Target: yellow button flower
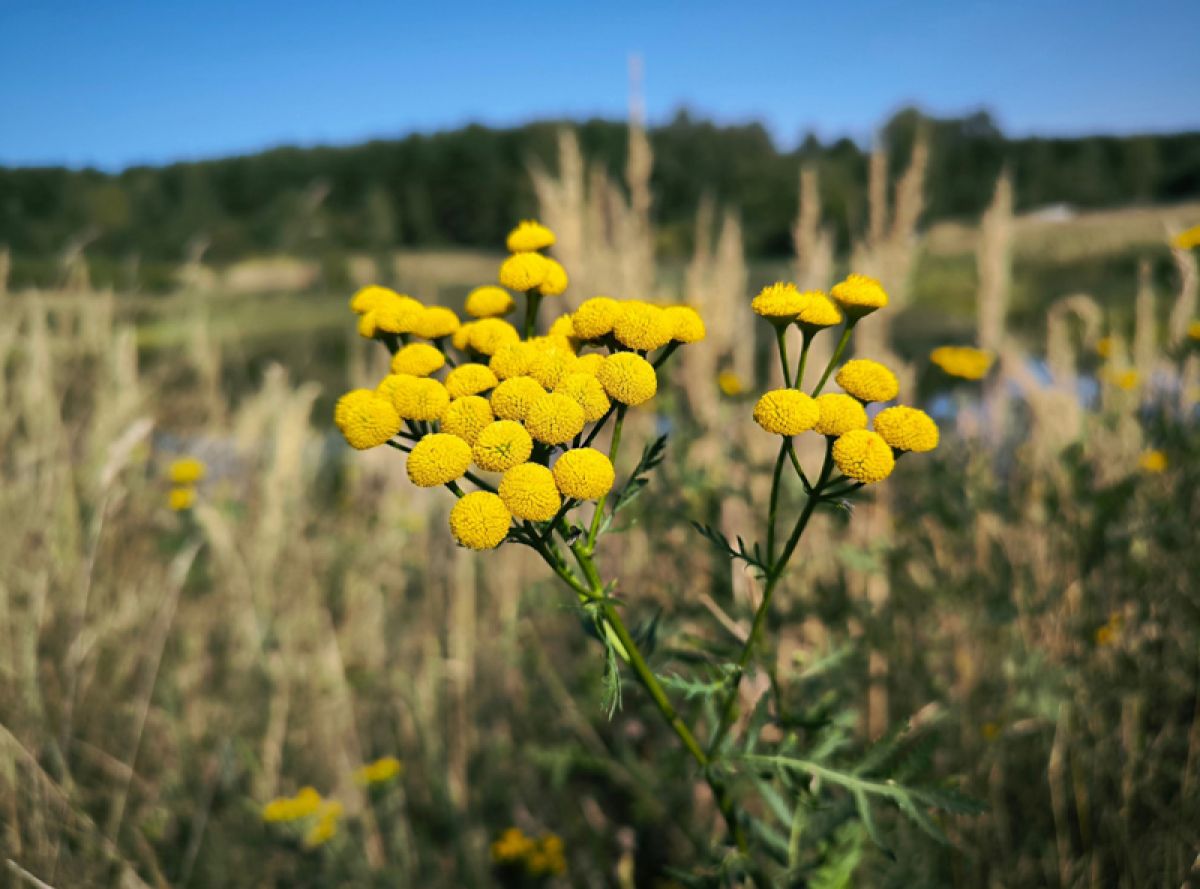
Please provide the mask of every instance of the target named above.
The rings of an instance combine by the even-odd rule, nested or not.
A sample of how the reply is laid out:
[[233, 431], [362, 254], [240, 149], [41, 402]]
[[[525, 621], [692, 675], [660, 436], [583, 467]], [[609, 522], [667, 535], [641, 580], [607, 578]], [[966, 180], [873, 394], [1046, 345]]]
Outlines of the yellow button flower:
[[561, 295], [568, 287], [569, 279], [564, 267], [554, 259], [546, 259], [545, 273], [539, 286], [539, 290], [543, 296], [554, 296]]
[[634, 353], [623, 352], [606, 356], [597, 373], [597, 378], [611, 399], [630, 406], [639, 405], [653, 398], [657, 390], [657, 379], [654, 367], [644, 358]]
[[401, 428], [401, 418], [392, 402], [375, 391], [360, 388], [345, 394], [337, 402], [334, 414], [335, 423], [350, 445], [357, 449], [369, 449], [383, 444], [392, 438]]
[[352, 312], [361, 315], [375, 308], [381, 301], [386, 299], [390, 296], [400, 296], [388, 288], [377, 285], [369, 285], [361, 288], [352, 296], [349, 305]]
[[[949, 375], [968, 380], [978, 380], [986, 376], [993, 362], [994, 357], [990, 352], [965, 346], [944, 346], [934, 349], [930, 354], [930, 361]], [[1112, 350], [1112, 341], [1109, 337], [1108, 352]]]
[[512, 296], [505, 290], [495, 285], [485, 285], [474, 289], [467, 296], [464, 307], [467, 314], [477, 318], [486, 318], [500, 316], [507, 314], [514, 308], [515, 302]]
[[518, 863], [524, 861], [536, 848], [534, 840], [526, 835], [517, 827], [512, 827], [505, 830], [491, 845], [490, 849], [492, 860], [497, 863], [504, 864]]
[[1189, 323], [1186, 331], [1187, 335], [1190, 339], [1200, 341], [1200, 320], [1194, 320]]
[[638, 301], [627, 301], [622, 303], [613, 325], [613, 334], [618, 341], [630, 349], [649, 351], [664, 347], [672, 338], [673, 328], [670, 318], [661, 307]]
[[[1111, 336], [1106, 336], [1098, 339], [1095, 344], [1094, 348], [1096, 353], [1100, 358], [1105, 359], [1111, 358], [1115, 347], [1115, 338]], [[931, 355], [931, 360], [940, 365], [942, 363], [932, 357], [941, 350], [935, 350]]]
[[688, 344], [699, 342], [706, 338], [706, 329], [700, 314], [693, 308], [689, 306], [671, 306], [664, 309], [668, 322], [671, 328], [671, 339], [677, 342]]
[[474, 550], [492, 549], [500, 545], [508, 534], [512, 519], [512, 515], [499, 496], [490, 492], [478, 491], [464, 495], [452, 508], [449, 518], [449, 524], [452, 535], [459, 544]]
[[864, 275], [851, 273], [844, 281], [834, 285], [829, 294], [852, 316], [860, 317], [888, 305], [888, 297], [879, 281]]
[[322, 797], [314, 788], [305, 786], [293, 797], [280, 797], [271, 801], [264, 806], [261, 814], [264, 821], [272, 823], [288, 822], [302, 819], [314, 814], [320, 809], [322, 802]]
[[886, 402], [896, 397], [899, 390], [899, 384], [895, 375], [883, 365], [870, 359], [857, 359], [847, 362], [838, 372], [834, 379], [843, 390], [863, 402]]
[[830, 298], [820, 291], [807, 292], [808, 300], [797, 316], [797, 322], [803, 327], [815, 330], [836, 325], [842, 323], [842, 314], [835, 303]]
[[418, 377], [428, 376], [443, 367], [445, 363], [445, 357], [443, 353], [432, 345], [425, 343], [417, 343], [402, 347], [393, 357], [391, 363], [392, 374], [406, 374]]
[[853, 430], [836, 439], [831, 452], [835, 462], [844, 475], [865, 483], [878, 482], [888, 477], [894, 469], [895, 460], [891, 446], [877, 433], [867, 430]]
[[472, 447], [459, 437], [448, 433], [434, 433], [425, 436], [415, 444], [407, 459], [407, 472], [411, 482], [420, 487], [436, 487], [459, 479], [468, 471], [472, 458]]
[[495, 374], [488, 366], [474, 363], [465, 363], [453, 369], [447, 376], [445, 382], [446, 389], [452, 398], [456, 398], [475, 395], [495, 387], [499, 382]]
[[533, 341], [534, 349], [526, 373], [547, 389], [552, 389], [564, 375], [574, 370], [576, 357], [571, 349], [558, 338], [543, 337]]
[[598, 352], [578, 356], [573, 369], [573, 373], [586, 373], [595, 377], [606, 356]]
[[194, 485], [204, 478], [206, 471], [206, 466], [204, 462], [194, 457], [185, 457], [174, 460], [170, 465], [168, 471], [168, 477], [171, 482], [177, 485]]
[[584, 410], [574, 399], [566, 395], [557, 393], [549, 393], [535, 400], [530, 407], [525, 419], [526, 427], [533, 438], [543, 443], [555, 445], [565, 443], [582, 431], [585, 424]]
[[585, 421], [589, 423], [594, 422], [601, 418], [610, 408], [610, 401], [603, 387], [593, 374], [575, 371], [564, 375], [554, 387], [554, 391], [571, 397], [583, 408]]
[[360, 315], [358, 326], [359, 332], [363, 337], [370, 338], [380, 332], [397, 334], [411, 332], [424, 308], [419, 301], [383, 288], [377, 288], [372, 297], [359, 303], [369, 305]]
[[411, 332], [416, 336], [428, 339], [437, 339], [450, 336], [460, 327], [460, 321], [456, 314], [449, 308], [438, 306], [424, 307], [417, 316]]
[[459, 328], [451, 335], [451, 343], [455, 349], [465, 352], [470, 346], [470, 336], [475, 326], [478, 322], [472, 321], [461, 324]]
[[548, 228], [534, 220], [526, 220], [520, 222], [508, 235], [506, 241], [507, 249], [513, 253], [536, 251], [551, 247], [556, 241], [554, 233]]
[[532, 451], [533, 444], [530, 434], [520, 423], [510, 420], [499, 420], [490, 424], [480, 432], [472, 448], [472, 456], [476, 465], [487, 471], [502, 472], [527, 461]]
[[875, 417], [874, 430], [893, 448], [900, 451], [925, 452], [934, 450], [939, 442], [939, 431], [937, 425], [924, 411], [906, 406], [893, 406], [882, 411]]
[[717, 380], [718, 387], [725, 396], [732, 397], [739, 395], [746, 390], [740, 377], [732, 371], [728, 370], [723, 370], [718, 373]]
[[497, 417], [510, 420], [523, 421], [527, 415], [532, 404], [546, 394], [546, 390], [533, 378], [526, 376], [517, 376], [503, 381], [493, 391], [491, 397], [491, 407]]
[[543, 465], [532, 463], [524, 463], [508, 470], [501, 479], [498, 491], [500, 499], [515, 517], [533, 521], [547, 521], [554, 517], [561, 505], [561, 501], [552, 472]]
[[585, 300], [572, 315], [572, 325], [576, 336], [585, 340], [597, 339], [611, 332], [615, 321], [621, 309], [621, 304], [616, 300], [602, 295]]
[[548, 336], [555, 337], [565, 337], [569, 341], [575, 338], [575, 336], [571, 313], [565, 313], [554, 319], [548, 331]]
[[379, 393], [388, 396], [401, 419], [431, 421], [440, 419], [450, 402], [450, 396], [445, 386], [438, 380], [430, 378], [420, 378], [405, 374], [393, 374], [383, 380], [378, 388]]
[[518, 376], [527, 375], [530, 364], [539, 351], [539, 347], [533, 343], [521, 341], [509, 343], [499, 346], [489, 361], [489, 366], [500, 380], [506, 380]]
[[400, 776], [403, 771], [403, 765], [399, 759], [393, 756], [385, 756], [361, 767], [355, 771], [354, 776], [355, 782], [361, 786], [369, 786], [388, 782]]
[[793, 436], [813, 428], [819, 417], [819, 410], [815, 400], [805, 393], [791, 388], [770, 391], [761, 396], [755, 406], [753, 413], [754, 420], [765, 430], [771, 433], [786, 436]]
[[504, 260], [499, 269], [499, 284], [511, 290], [526, 292], [539, 287], [548, 275], [548, 259], [537, 252], [518, 252]]
[[480, 396], [474, 395], [453, 400], [440, 418], [440, 431], [456, 435], [470, 444], [474, 444], [479, 434], [495, 418], [488, 400]]
[[1167, 457], [1163, 451], [1151, 449], [1142, 453], [1139, 459], [1139, 468], [1146, 472], [1158, 474], [1163, 472], [1167, 469], [1168, 463]]
[[1130, 392], [1138, 388], [1140, 384], [1140, 375], [1135, 369], [1127, 369], [1123, 371], [1114, 370], [1108, 374], [1108, 380], [1110, 383], [1123, 391]]
[[793, 283], [777, 282], [762, 289], [752, 300], [751, 307], [756, 314], [777, 323], [789, 323], [795, 319], [808, 302], [808, 296], [800, 292]]
[[492, 356], [503, 346], [519, 342], [520, 336], [515, 327], [506, 321], [498, 318], [487, 318], [474, 323], [469, 338], [469, 344], [472, 349], [486, 356]]
[[185, 511], [190, 509], [194, 506], [197, 496], [195, 488], [189, 486], [187, 487], [175, 487], [170, 490], [168, 497], [168, 506], [170, 510], [177, 512]]
[[815, 399], [819, 412], [819, 417], [813, 428], [818, 434], [829, 436], [839, 436], [852, 430], [867, 428], [867, 416], [862, 404], [851, 396], [839, 393], [825, 393]]
[[1196, 225], [1178, 234], [1172, 240], [1172, 246], [1181, 250], [1189, 250], [1200, 246], [1200, 225]]
[[614, 484], [615, 477], [614, 468], [609, 458], [601, 452], [592, 448], [579, 448], [567, 451], [558, 458], [553, 467], [553, 475], [559, 491], [567, 497], [579, 500], [597, 500], [609, 492]]

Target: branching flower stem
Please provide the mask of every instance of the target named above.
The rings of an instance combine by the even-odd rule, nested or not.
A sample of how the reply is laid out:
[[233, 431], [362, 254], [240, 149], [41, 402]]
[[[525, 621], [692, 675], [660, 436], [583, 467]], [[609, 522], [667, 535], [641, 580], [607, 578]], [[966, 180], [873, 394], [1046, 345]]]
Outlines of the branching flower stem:
[[843, 354], [849, 342], [854, 327], [857, 322], [858, 318], [849, 318], [847, 321], [834, 352], [812, 393], [813, 398], [819, 395], [833, 370]]

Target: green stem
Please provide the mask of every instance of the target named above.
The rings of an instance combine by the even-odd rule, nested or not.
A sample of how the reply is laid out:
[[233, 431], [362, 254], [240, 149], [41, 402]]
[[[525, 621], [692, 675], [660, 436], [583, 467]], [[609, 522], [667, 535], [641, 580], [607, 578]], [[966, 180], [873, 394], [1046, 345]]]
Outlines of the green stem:
[[797, 389], [803, 390], [803, 380], [810, 348], [814, 336], [812, 332], [802, 329], [802, 347], [795, 374], [794, 380], [794, 384]]
[[392, 440], [389, 440], [385, 443], [389, 446], [406, 453], [411, 453], [411, 448], [404, 446], [404, 445]]
[[788, 455], [795, 470], [799, 477], [806, 492], [811, 493], [812, 487], [807, 478], [801, 465], [792, 440], [788, 438], [787, 445]]
[[790, 364], [787, 351], [786, 336], [787, 327], [783, 325], [776, 325], [776, 337], [777, 345], [786, 386], [790, 388], [792, 384], [790, 376]]
[[812, 393], [813, 397], [819, 395], [834, 367], [840, 359], [850, 339], [853, 328], [858, 319], [850, 317], [847, 321], [835, 350], [816, 386]]
[[474, 484], [479, 488], [488, 492], [495, 493], [496, 489], [491, 484], [480, 478], [473, 473], [469, 471], [464, 474], [465, 478]]
[[671, 341], [663, 350], [658, 357], [653, 363], [653, 367], [657, 370], [663, 365], [680, 346], [679, 341]]
[[541, 293], [534, 288], [526, 292], [526, 309], [524, 323], [524, 338], [528, 339], [534, 335], [536, 328], [537, 313], [542, 299]]
[[[587, 553], [593, 553], [603, 513], [608, 497], [607, 492], [597, 503], [587, 538]], [[624, 417], [626, 409], [625, 405], [618, 405], [616, 412], [616, 418], [609, 453], [610, 462], [615, 466], [618, 454]]]
[[768, 518], [767, 541], [768, 562], [772, 562], [774, 558], [776, 524], [783, 466], [791, 441], [790, 437], [785, 437], [781, 442], [779, 452], [774, 465], [770, 494]]
[[582, 443], [581, 447], [589, 447], [593, 441], [606, 424], [608, 420], [616, 411], [618, 405], [612, 404], [609, 409], [597, 422]]

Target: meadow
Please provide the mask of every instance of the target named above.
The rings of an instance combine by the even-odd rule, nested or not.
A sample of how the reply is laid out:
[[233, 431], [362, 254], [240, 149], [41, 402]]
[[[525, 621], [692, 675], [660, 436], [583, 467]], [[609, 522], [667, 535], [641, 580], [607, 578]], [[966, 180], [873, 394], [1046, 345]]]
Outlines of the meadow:
[[[610, 717], [601, 639], [580, 640], [580, 613], [533, 554], [512, 545], [481, 555], [455, 545], [446, 528], [449, 499], [408, 484], [402, 456], [385, 448], [351, 452], [331, 422], [336, 398], [387, 374], [388, 353], [357, 334], [343, 294], [304, 289], [304, 260], [280, 257], [241, 275], [186, 266], [167, 297], [90, 290], [85, 259], [74, 257], [61, 290], [0, 295], [0, 885], [43, 887], [620, 886], [730, 885], [731, 876], [693, 868], [723, 842], [719, 805], [641, 689], [630, 683]], [[715, 550], [688, 522], [751, 538], [766, 501], [774, 443], [749, 417], [759, 393], [779, 384], [769, 332], [756, 325], [749, 298], [777, 278], [824, 291], [850, 269], [882, 280], [892, 307], [863, 321], [856, 347], [893, 367], [909, 402], [926, 407], [943, 428], [937, 451], [908, 461], [848, 514], [822, 514], [807, 531], [768, 617], [772, 657], [804, 732], [837, 726], [847, 751], [881, 749], [893, 768], [973, 801], [959, 812], [928, 814], [932, 832], [885, 804], [867, 825], [841, 797], [814, 812], [806, 859], [784, 828], [756, 838], [788, 859], [789, 886], [1200, 887], [1200, 435], [1200, 344], [1197, 254], [1172, 239], [1200, 221], [1200, 204], [1088, 214], [1065, 221], [1016, 217], [1008, 178], [977, 223], [921, 228], [925, 171], [920, 147], [894, 180], [882, 151], [872, 160], [867, 221], [848, 256], [835, 256], [813, 170], [802, 171], [793, 262], [754, 262], [744, 254], [740, 219], [707, 202], [696, 217], [695, 253], [685, 265], [657, 262], [649, 145], [634, 127], [625, 182], [589, 165], [569, 132], [561, 135], [559, 171], [531, 170], [541, 220], [559, 235], [553, 253], [571, 273], [564, 309], [601, 293], [694, 305], [709, 333], [663, 370], [660, 398], [627, 418], [631, 438], [668, 433], [665, 458], [599, 562], [622, 576], [623, 609], [681, 712], [710, 707], [705, 690], [684, 679], [707, 652], [745, 639], [760, 589], [750, 571]], [[458, 307], [471, 287], [494, 283], [500, 250], [358, 257], [347, 273], [356, 285], [380, 280], [428, 303]], [[955, 377], [929, 362], [931, 348], [971, 344], [995, 357], [983, 379]], [[264, 817], [271, 801], [304, 801], [303, 787], [338, 805], [325, 837], [302, 819]], [[170, 465], [185, 456], [206, 464], [191, 508], [169, 509]], [[547, 856], [539, 867], [509, 867], [503, 849], [528, 836]], [[739, 711], [750, 720], [771, 684], [759, 675], [741, 685]], [[790, 801], [764, 797], [762, 822]]]

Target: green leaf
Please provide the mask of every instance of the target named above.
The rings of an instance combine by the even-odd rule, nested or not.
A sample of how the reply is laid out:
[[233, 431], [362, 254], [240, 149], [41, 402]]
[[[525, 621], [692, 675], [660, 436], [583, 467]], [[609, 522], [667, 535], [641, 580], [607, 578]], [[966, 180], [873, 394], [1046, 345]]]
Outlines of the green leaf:
[[743, 539], [739, 536], [737, 540], [737, 549], [733, 547], [724, 535], [710, 526], [691, 521], [692, 526], [718, 549], [734, 560], [740, 560], [757, 569], [762, 577], [768, 573], [768, 566], [758, 543], [754, 544], [753, 549], [748, 549]]

